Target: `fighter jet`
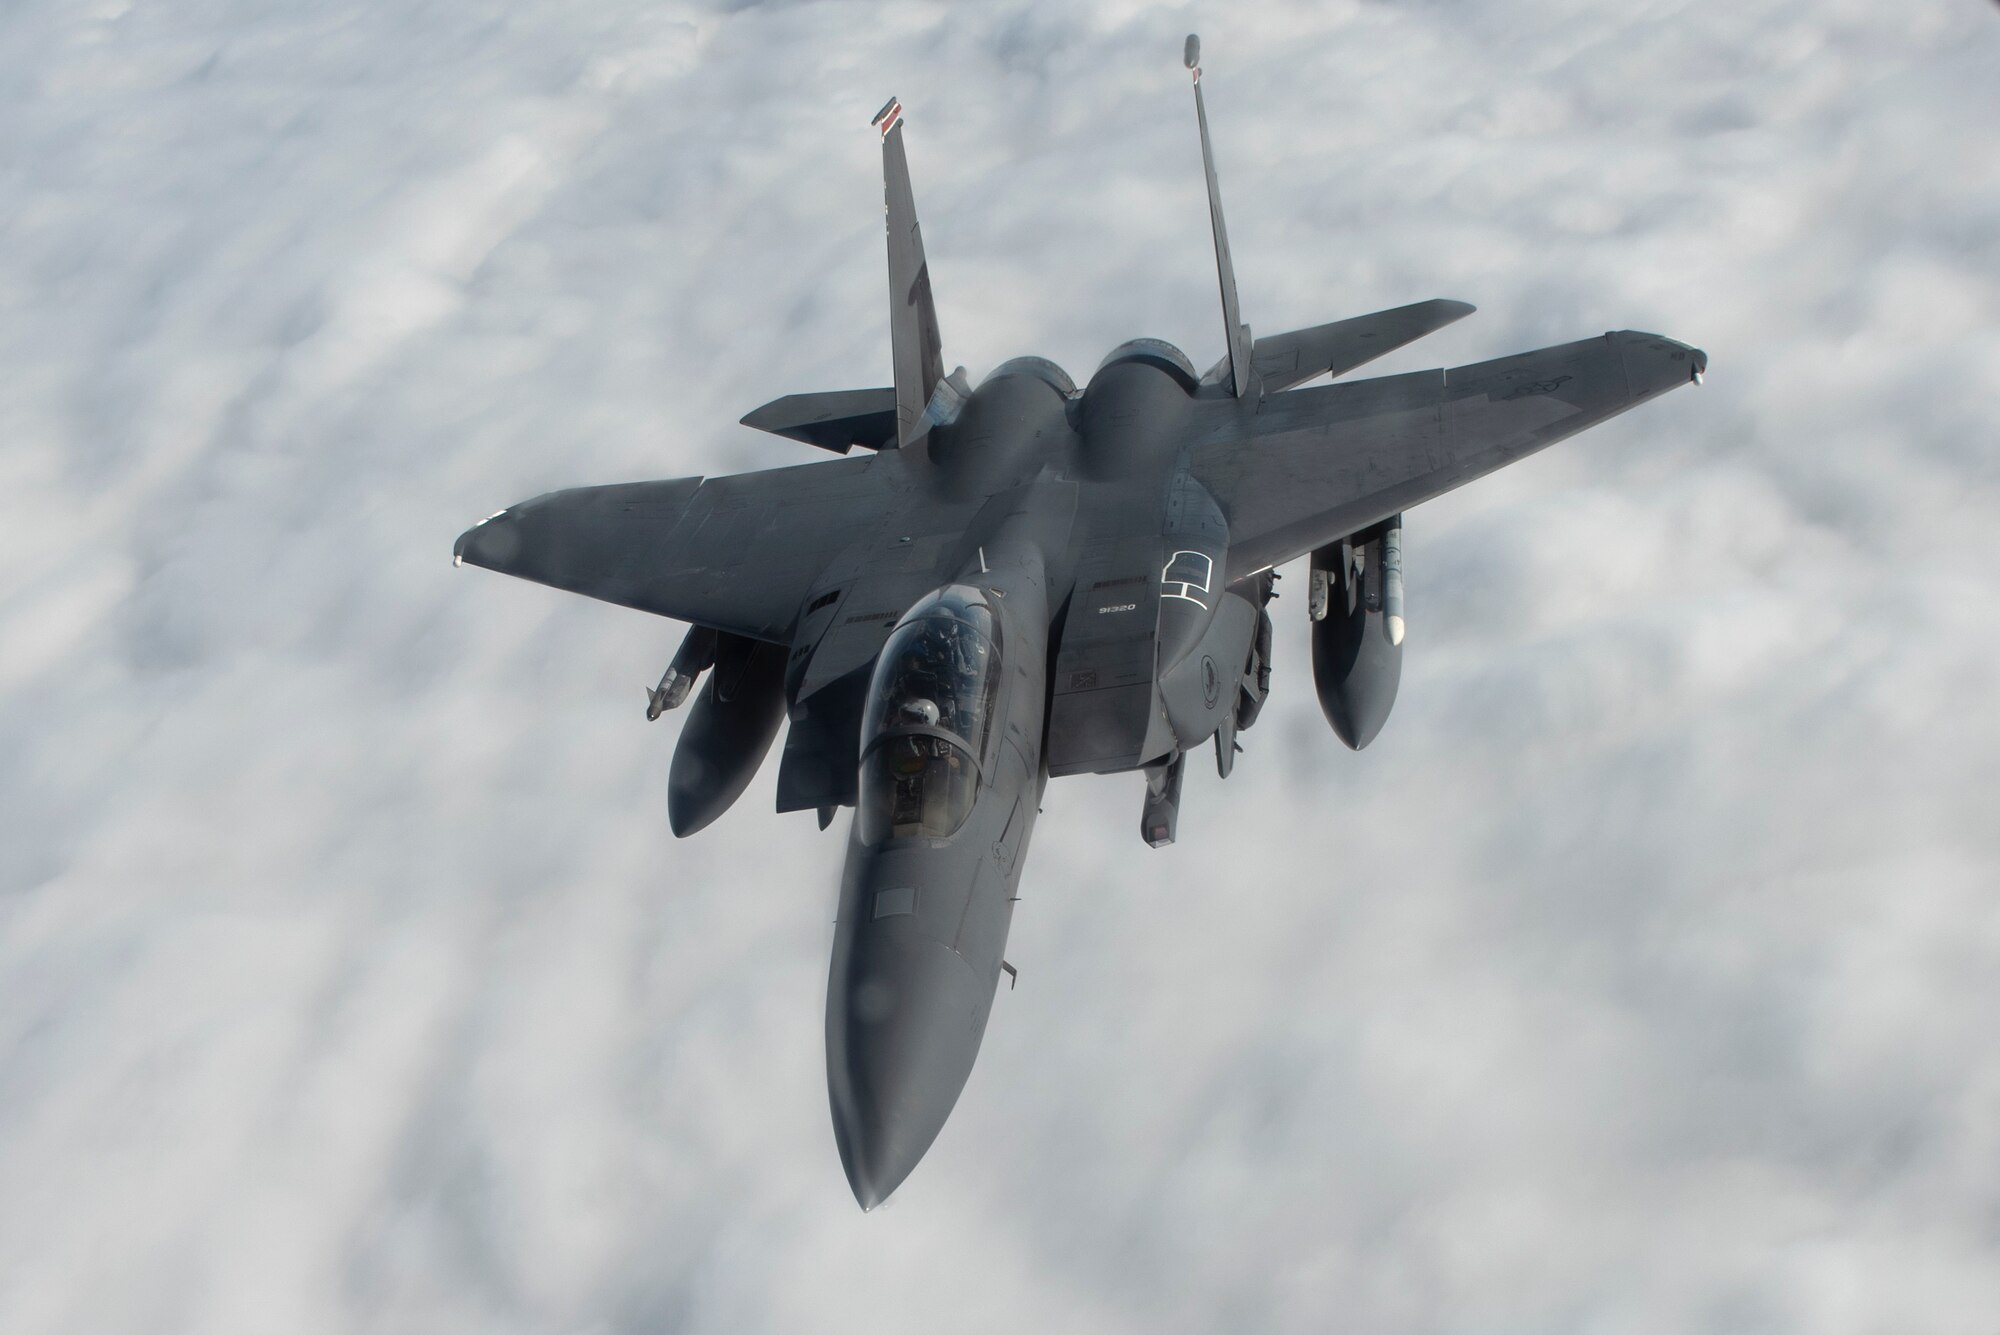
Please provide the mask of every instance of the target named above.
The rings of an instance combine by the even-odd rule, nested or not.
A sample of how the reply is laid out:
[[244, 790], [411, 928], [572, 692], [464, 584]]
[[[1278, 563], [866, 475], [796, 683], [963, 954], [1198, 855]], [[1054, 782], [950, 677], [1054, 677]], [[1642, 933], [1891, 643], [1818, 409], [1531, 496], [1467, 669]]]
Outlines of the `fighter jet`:
[[846, 458], [723, 477], [648, 481], [560, 490], [508, 507], [458, 537], [454, 559], [693, 625], [647, 703], [649, 719], [693, 700], [671, 766], [667, 817], [676, 836], [697, 833], [737, 801], [785, 726], [776, 809], [816, 812], [823, 830], [841, 807], [853, 807], [827, 991], [826, 1058], [834, 1134], [850, 1186], [864, 1211], [889, 1197], [933, 1144], [970, 1074], [995, 998], [1029, 842], [1050, 777], [1135, 771], [1144, 776], [1139, 835], [1155, 849], [1174, 842], [1187, 757], [1207, 745], [1226, 779], [1268, 693], [1277, 567], [1305, 558], [1315, 691], [1333, 732], [1357, 750], [1378, 736], [1396, 695], [1405, 638], [1402, 518], [1411, 508], [1703, 375], [1705, 353], [1657, 334], [1621, 331], [1469, 365], [1319, 385], [1472, 312], [1464, 302], [1435, 300], [1258, 338], [1241, 319], [1202, 92], [1198, 39], [1186, 42], [1219, 277], [1225, 353], [1205, 374], [1172, 344], [1140, 337], [1112, 349], [1081, 388], [1054, 362], [1029, 355], [999, 364], [974, 387], [962, 367], [948, 374], [905, 154], [903, 106], [893, 97], [875, 117], [884, 166], [893, 386], [786, 395], [748, 413], [743, 423]]

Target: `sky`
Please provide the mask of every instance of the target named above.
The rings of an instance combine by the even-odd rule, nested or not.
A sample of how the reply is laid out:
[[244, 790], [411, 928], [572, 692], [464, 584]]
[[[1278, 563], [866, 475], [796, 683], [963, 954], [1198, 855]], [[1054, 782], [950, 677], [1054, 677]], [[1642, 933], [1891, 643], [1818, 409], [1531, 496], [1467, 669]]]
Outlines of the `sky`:
[[[2000, 1318], [2000, 489], [2000, 11], [1984, 0], [1585, 3], [881, 4], [19, 0], [0, 11], [0, 1331], [43, 1333], [828, 1331], [1992, 1332]], [[1116, 342], [1154, 334], [1213, 362], [1221, 333], [1181, 38], [1196, 29], [1246, 320], [1266, 334], [1438, 296], [1482, 309], [1372, 369], [1459, 364], [1628, 327], [1705, 347], [1708, 385], [1679, 392], [1409, 514], [1407, 663], [1395, 716], [1364, 754], [1340, 746], [1313, 701], [1302, 598], [1277, 603], [1276, 690], [1228, 784], [1193, 766], [1174, 848], [1141, 845], [1137, 775], [1052, 784], [1007, 949], [1017, 969], [953, 1120], [892, 1202], [864, 1217], [842, 1178], [825, 1100], [822, 1011], [844, 825], [771, 814], [775, 761], [728, 816], [685, 843], [667, 831], [666, 779], [677, 723], [642, 716], [681, 626], [450, 564], [451, 540], [479, 516], [552, 487], [789, 465], [805, 448], [734, 424], [777, 394], [887, 383], [876, 107], [899, 94], [949, 365], [1046, 354], [1083, 379]]]

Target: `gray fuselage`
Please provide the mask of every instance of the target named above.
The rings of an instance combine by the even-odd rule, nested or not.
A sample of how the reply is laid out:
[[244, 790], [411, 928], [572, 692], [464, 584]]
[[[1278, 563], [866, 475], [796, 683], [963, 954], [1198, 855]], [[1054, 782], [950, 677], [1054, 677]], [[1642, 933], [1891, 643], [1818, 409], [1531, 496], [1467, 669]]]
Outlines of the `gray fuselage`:
[[[1188, 400], [1192, 388], [1153, 364], [1112, 365], [1105, 376], [1117, 413], [1090, 412], [1091, 394], [1075, 396], [1052, 368], [1025, 361], [997, 373], [976, 391], [953, 422], [934, 427], [926, 448], [882, 453], [875, 466], [906, 469], [912, 496], [986, 500], [958, 577], [902, 614], [876, 659], [859, 740], [860, 765], [826, 1003], [828, 1080], [836, 1136], [855, 1195], [866, 1208], [887, 1197], [929, 1149], [967, 1081], [995, 998], [1016, 891], [1049, 769], [1044, 750], [1055, 636], [1081, 620], [1081, 638], [1131, 670], [1092, 679], [1079, 670], [1066, 708], [1081, 720], [1099, 698], [1108, 710], [1096, 732], [1112, 743], [1102, 768], [1122, 768], [1206, 739], [1229, 704], [1255, 626], [1252, 608], [1216, 619], [1224, 531], [1210, 501], [1182, 525], [1173, 514], [1175, 458], [1147, 446], [1176, 438], [1152, 417]], [[1231, 644], [1208, 646], [1233, 662], [1180, 710], [1165, 701], [1159, 683], [1204, 640], [1214, 621]], [[1192, 592], [1162, 599], [1162, 571], [1182, 543], [1203, 547]], [[1108, 558], [1132, 568], [1099, 581], [1112, 591], [1084, 607], [1076, 589], [1078, 565]], [[939, 681], [945, 659], [964, 663], [962, 682]], [[1200, 736], [1177, 735], [1168, 716], [1177, 715]], [[964, 786], [962, 811], [938, 795]], [[1133, 487], [1137, 475], [1151, 472], [1153, 486]]]

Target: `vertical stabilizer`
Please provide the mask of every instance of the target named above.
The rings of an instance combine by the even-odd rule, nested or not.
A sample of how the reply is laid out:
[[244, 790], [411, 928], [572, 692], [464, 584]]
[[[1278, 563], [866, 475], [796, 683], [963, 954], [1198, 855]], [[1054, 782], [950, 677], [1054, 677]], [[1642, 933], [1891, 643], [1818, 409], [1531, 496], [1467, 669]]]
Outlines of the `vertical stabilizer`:
[[917, 221], [902, 133], [902, 106], [893, 96], [873, 120], [882, 133], [891, 334], [897, 422], [896, 445], [910, 444], [929, 428], [924, 413], [943, 373], [940, 335], [919, 225]]
[[1239, 398], [1247, 392], [1252, 366], [1252, 340], [1249, 328], [1241, 322], [1235, 278], [1220, 198], [1201, 84], [1199, 36], [1190, 33], [1186, 43], [1184, 61], [1192, 76], [1220, 286], [1232, 393]]

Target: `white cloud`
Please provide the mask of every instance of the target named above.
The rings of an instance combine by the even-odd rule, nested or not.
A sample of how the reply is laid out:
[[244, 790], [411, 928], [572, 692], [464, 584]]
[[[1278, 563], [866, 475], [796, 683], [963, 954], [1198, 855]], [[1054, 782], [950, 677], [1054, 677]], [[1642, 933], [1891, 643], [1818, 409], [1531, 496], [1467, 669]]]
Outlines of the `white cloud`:
[[[0, 23], [0, 1327], [9, 1331], [1054, 1329], [1987, 1331], [2000, 1300], [2000, 1071], [1986, 1018], [2000, 1012], [2000, 702], [1995, 699], [2000, 253], [1993, 9], [1797, 3], [1098, 7], [928, 5], [90, 6], [34, 0]], [[1463, 362], [1624, 325], [1706, 346], [1711, 380], [1411, 515], [1412, 652], [1397, 715], [1370, 752], [1350, 756], [1317, 718], [1296, 598], [1281, 602], [1278, 694], [1229, 785], [1194, 775], [1176, 849], [1140, 847], [1135, 781], [1073, 779], [1052, 787], [1009, 951], [1021, 970], [944, 1137], [888, 1209], [860, 1217], [841, 1177], [825, 1109], [820, 1020], [839, 840], [768, 807], [772, 773], [713, 830], [677, 844], [663, 819], [672, 727], [642, 728], [639, 705], [678, 628], [449, 565], [451, 537], [495, 506], [562, 484], [773, 466], [800, 455], [732, 424], [773, 394], [884, 380], [879, 181], [868, 114], [901, 93], [949, 357], [974, 369], [1040, 350], [1079, 374], [1133, 333], [1168, 336], [1205, 363], [1220, 342], [1179, 37], [1199, 27], [1246, 316], [1265, 332], [1437, 295], [1483, 307], [1382, 369]]]

